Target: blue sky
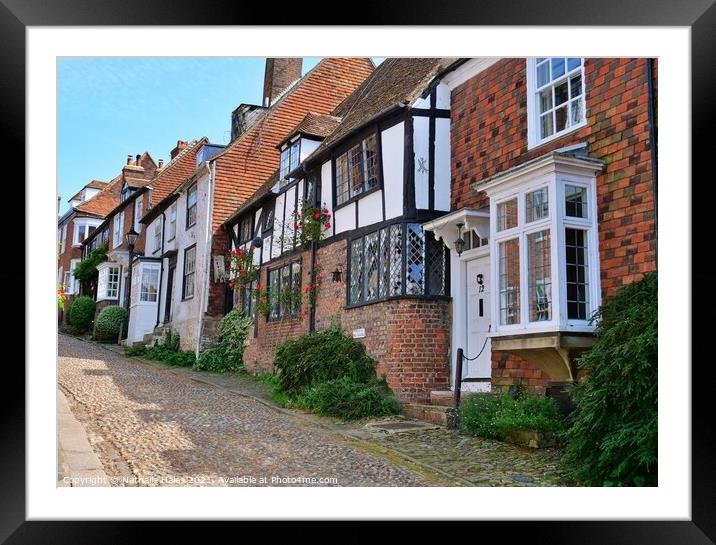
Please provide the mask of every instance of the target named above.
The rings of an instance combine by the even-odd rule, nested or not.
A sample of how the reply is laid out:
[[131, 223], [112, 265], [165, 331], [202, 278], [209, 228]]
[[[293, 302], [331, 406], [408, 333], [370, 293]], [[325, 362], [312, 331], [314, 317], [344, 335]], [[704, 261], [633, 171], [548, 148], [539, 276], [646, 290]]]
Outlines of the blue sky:
[[[177, 140], [190, 140], [206, 136], [214, 143], [225, 144], [230, 140], [230, 113], [241, 103], [261, 104], [265, 58], [98, 58], [58, 58], [58, 185], [61, 198], [60, 215], [69, 208], [67, 200], [92, 179], [108, 181], [119, 173], [128, 155], [142, 154], [146, 149], [157, 162], [161, 157], [166, 163]], [[312, 68], [321, 58], [304, 58], [303, 69], [304, 73]], [[383, 59], [373, 59], [376, 64]]]

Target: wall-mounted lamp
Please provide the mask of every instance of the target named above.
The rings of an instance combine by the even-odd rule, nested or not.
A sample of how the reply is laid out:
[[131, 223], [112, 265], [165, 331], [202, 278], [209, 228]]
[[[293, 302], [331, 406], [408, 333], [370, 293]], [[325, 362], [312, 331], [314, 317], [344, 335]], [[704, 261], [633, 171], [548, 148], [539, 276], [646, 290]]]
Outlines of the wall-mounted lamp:
[[455, 249], [459, 257], [461, 255], [464, 249], [465, 244], [465, 240], [461, 236], [463, 226], [462, 222], [457, 224], [458, 234], [458, 238], [454, 241]]
[[341, 282], [342, 278], [342, 270], [338, 267], [333, 271], [332, 272], [332, 281], [335, 282]]

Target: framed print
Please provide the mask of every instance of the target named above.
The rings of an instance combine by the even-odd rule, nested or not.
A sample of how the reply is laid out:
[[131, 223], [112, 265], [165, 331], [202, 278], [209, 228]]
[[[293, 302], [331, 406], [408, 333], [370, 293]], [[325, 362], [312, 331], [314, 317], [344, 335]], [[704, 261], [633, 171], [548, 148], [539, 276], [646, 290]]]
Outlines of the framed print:
[[[9, 310], [18, 307], [16, 284], [25, 287], [26, 373], [8, 357], [3, 449], [0, 536], [8, 542], [98, 543], [138, 533], [141, 520], [453, 520], [481, 522], [499, 533], [557, 543], [713, 543], [716, 530], [707, 358], [691, 348], [707, 337], [711, 296], [707, 259], [690, 269], [693, 249], [708, 248], [707, 227], [695, 228], [709, 216], [698, 208], [711, 201], [706, 175], [691, 206], [693, 168], [710, 156], [715, 8], [706, 1], [646, 8], [635, 1], [607, 4], [506, 3], [479, 7], [456, 1], [450, 10], [403, 2], [357, 13], [350, 26], [314, 22], [307, 9], [283, 8], [276, 20], [261, 18], [252, 5], [225, 16], [215, 5], [94, 4], [5, 1], [0, 11], [5, 50], [0, 102], [10, 140], [25, 143], [25, 162], [8, 150], [8, 172], [25, 179], [25, 262], [13, 258]], [[155, 537], [158, 525], [142, 525], [143, 536]]]

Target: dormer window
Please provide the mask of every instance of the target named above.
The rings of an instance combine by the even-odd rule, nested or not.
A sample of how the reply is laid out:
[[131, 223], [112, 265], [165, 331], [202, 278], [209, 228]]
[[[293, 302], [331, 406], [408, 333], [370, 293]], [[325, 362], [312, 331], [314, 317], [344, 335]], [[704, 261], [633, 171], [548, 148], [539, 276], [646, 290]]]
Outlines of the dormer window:
[[120, 196], [121, 202], [124, 202], [133, 192], [133, 191], [129, 186], [125, 184], [122, 189], [121, 192]]
[[287, 144], [281, 152], [280, 163], [280, 173], [279, 188], [284, 187], [296, 180], [293, 178], [288, 178], [288, 174], [297, 168], [300, 162], [300, 138], [295, 141], [295, 142]]
[[336, 158], [335, 163], [336, 195], [336, 204], [340, 205], [365, 192], [378, 186], [379, 181], [378, 174], [378, 163], [377, 140], [374, 132]]

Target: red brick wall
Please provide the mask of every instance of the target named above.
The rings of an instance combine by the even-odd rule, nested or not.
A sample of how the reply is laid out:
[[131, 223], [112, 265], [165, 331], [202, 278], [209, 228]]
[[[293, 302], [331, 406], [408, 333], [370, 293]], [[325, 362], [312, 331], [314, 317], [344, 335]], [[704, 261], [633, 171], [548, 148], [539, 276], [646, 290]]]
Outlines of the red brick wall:
[[[61, 266], [63, 269], [63, 278], [59, 279], [60, 282], [64, 281], [64, 273], [70, 270], [72, 259], [81, 259], [81, 247], [73, 247], [74, 220], [74, 216], [66, 221], [66, 236], [63, 245], [63, 251], [58, 260], [57, 269], [58, 273]], [[59, 252], [59, 247], [57, 249]]]
[[[431, 389], [446, 389], [449, 383], [449, 302], [417, 299], [400, 299], [385, 301], [348, 309], [344, 308], [346, 300], [346, 239], [333, 242], [319, 249], [317, 255], [317, 265], [322, 279], [316, 309], [316, 329], [321, 332], [337, 322], [349, 336], [354, 329], [365, 328], [365, 337], [361, 339], [371, 357], [375, 359], [377, 376], [384, 376], [401, 402], [427, 403]], [[308, 333], [307, 298], [304, 296], [302, 311], [299, 317], [268, 322], [262, 317], [258, 317], [258, 334], [255, 338], [252, 333], [250, 342], [243, 357], [248, 370], [254, 372], [261, 370], [272, 371], [276, 345], [284, 339], [296, 337]], [[302, 287], [310, 284], [310, 252], [302, 252]], [[344, 271], [341, 282], [333, 282], [331, 273], [338, 266]], [[260, 278], [261, 285], [266, 285], [266, 268], [262, 267]], [[297, 256], [271, 264], [272, 268], [282, 262], [294, 260]]]
[[[560, 147], [587, 141], [590, 155], [605, 160], [606, 168], [597, 178], [598, 212], [602, 294], [606, 299], [618, 288], [656, 269], [656, 243], [654, 231], [654, 205], [649, 137], [646, 59], [586, 59], [585, 66], [587, 125], [558, 139], [532, 149], [527, 149], [526, 63], [524, 59], [502, 59], [481, 74], [453, 90], [451, 129], [452, 209], [486, 206], [486, 196], [472, 189], [472, 184]], [[544, 387], [547, 379], [537, 368], [513, 356], [506, 359], [496, 352], [493, 356], [493, 381], [497, 386], [518, 378], [537, 391]]]

